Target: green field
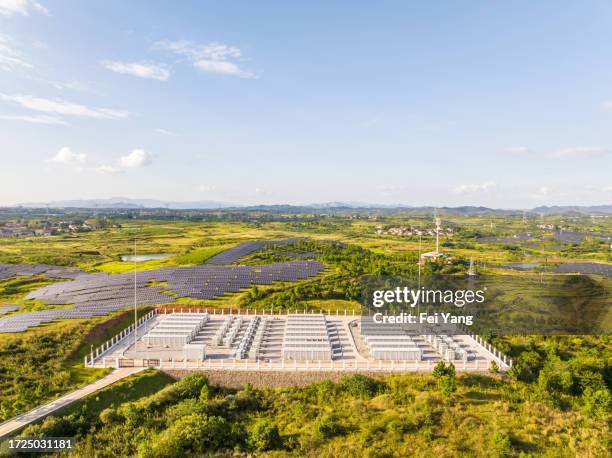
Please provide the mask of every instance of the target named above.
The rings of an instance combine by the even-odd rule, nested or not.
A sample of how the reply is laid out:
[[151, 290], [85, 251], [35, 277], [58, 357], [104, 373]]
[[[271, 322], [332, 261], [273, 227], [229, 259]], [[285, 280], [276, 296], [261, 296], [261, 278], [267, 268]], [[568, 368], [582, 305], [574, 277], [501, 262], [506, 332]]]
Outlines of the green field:
[[[235, 390], [212, 386], [197, 377], [176, 382], [161, 373], [147, 372], [109, 388], [28, 429], [31, 435], [77, 435], [80, 442], [74, 456], [183, 456], [187, 454], [219, 456], [334, 456], [609, 456], [612, 397], [612, 345], [607, 335], [547, 336], [488, 334], [484, 336], [515, 360], [514, 368], [506, 375], [402, 375], [373, 380], [354, 377], [336, 383], [322, 382], [304, 388]], [[138, 269], [200, 264], [223, 250], [246, 241], [304, 236], [306, 241], [267, 248], [239, 260], [251, 265], [292, 260], [296, 254], [324, 262], [324, 274], [298, 282], [259, 286], [210, 300], [169, 297], [176, 305], [260, 309], [359, 310], [364, 276], [416, 276], [418, 253], [435, 249], [434, 236], [378, 234], [378, 228], [409, 226], [432, 229], [431, 215], [393, 214], [343, 215], [272, 215], [256, 213], [228, 221], [215, 220], [117, 219], [114, 227], [87, 233], [46, 237], [0, 239], [0, 263], [45, 263], [113, 273], [130, 272], [135, 264], [121, 261], [120, 256], [132, 254], [135, 238], [138, 254], [171, 253], [171, 258], [135, 263]], [[111, 317], [55, 322], [17, 334], [0, 334], [0, 422], [102, 376], [106, 372], [82, 368], [82, 358], [90, 349], [129, 324], [132, 318], [129, 312]], [[542, 222], [589, 234], [612, 233], [612, 219], [565, 216], [530, 217], [525, 225], [521, 215], [493, 215], [474, 216], [442, 214], [443, 226], [453, 228], [453, 235], [441, 236], [441, 249], [454, 260], [424, 265], [421, 274], [425, 280], [439, 274], [463, 281], [469, 259], [494, 266], [509, 262], [539, 262], [551, 265], [571, 261], [612, 262], [609, 243], [587, 235], [580, 243], [563, 243], [551, 239], [551, 231], [536, 228]], [[497, 313], [504, 325], [528, 316], [537, 322], [556, 297], [540, 293], [552, 290], [564, 297], [577, 291], [604, 291], [592, 301], [573, 302], [579, 311], [590, 310], [608, 330], [612, 321], [610, 309], [610, 278], [583, 275], [575, 285], [573, 276], [478, 267], [479, 278], [487, 278], [501, 303], [514, 306]], [[0, 304], [20, 303], [18, 313], [50, 307], [24, 298], [28, 292], [57, 280], [41, 276], [0, 279]], [[483, 242], [482, 237], [509, 237], [532, 231], [538, 243]]]

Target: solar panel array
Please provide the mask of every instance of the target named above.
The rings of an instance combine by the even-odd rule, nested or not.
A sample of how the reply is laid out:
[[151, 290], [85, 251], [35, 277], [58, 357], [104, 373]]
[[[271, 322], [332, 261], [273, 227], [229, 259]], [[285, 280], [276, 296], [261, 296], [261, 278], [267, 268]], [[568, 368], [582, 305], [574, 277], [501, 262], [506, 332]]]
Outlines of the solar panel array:
[[2, 315], [16, 310], [19, 308], [19, 304], [3, 304], [5, 305], [0, 305], [0, 315]]
[[50, 278], [75, 278], [84, 273], [81, 269], [75, 268], [70, 268], [40, 264], [4, 264], [0, 263], [0, 279], [16, 276], [30, 276], [42, 274]]
[[612, 265], [608, 264], [591, 262], [571, 262], [569, 263], [562, 263], [553, 268], [544, 268], [538, 263], [522, 263], [501, 265], [496, 267], [514, 270], [525, 271], [537, 268], [537, 271], [556, 273], [569, 273], [590, 274], [612, 276]]
[[581, 263], [566, 263], [560, 264], [554, 269], [550, 269], [551, 272], [564, 273], [573, 273], [575, 272], [585, 274], [597, 274], [601, 275], [612, 276], [612, 265], [608, 264], [588, 262]]
[[290, 239], [260, 241], [246, 242], [238, 245], [228, 250], [222, 252], [210, 258], [206, 262], [206, 264], [222, 265], [227, 264], [232, 264], [241, 258], [250, 254], [262, 248], [267, 245], [282, 245], [294, 243], [305, 239], [301, 238], [288, 238]]
[[[189, 297], [199, 299], [210, 299], [247, 288], [255, 284], [271, 284], [275, 281], [295, 281], [315, 276], [324, 270], [324, 266], [318, 261], [293, 261], [259, 266], [213, 266], [171, 267], [137, 272], [136, 276], [132, 273], [112, 275], [105, 273], [97, 273], [89, 274], [80, 272], [73, 280], [55, 283], [38, 289], [28, 294], [25, 298], [43, 301], [46, 305], [67, 305], [74, 304], [73, 308], [47, 310], [31, 312], [0, 318], [0, 332], [20, 332], [30, 327], [57, 319], [72, 318], [83, 318], [103, 315], [133, 306], [135, 289], [137, 305], [152, 305], [173, 302], [175, 298], [160, 291], [170, 290], [180, 297]], [[166, 282], [165, 286], [150, 286], [149, 281]], [[40, 270], [33, 267], [32, 272]]]
[[611, 240], [612, 236], [596, 233], [581, 232], [569, 231], [556, 231], [553, 235], [555, 239], [565, 242], [572, 243], [579, 243], [587, 237], [592, 237], [601, 240]]

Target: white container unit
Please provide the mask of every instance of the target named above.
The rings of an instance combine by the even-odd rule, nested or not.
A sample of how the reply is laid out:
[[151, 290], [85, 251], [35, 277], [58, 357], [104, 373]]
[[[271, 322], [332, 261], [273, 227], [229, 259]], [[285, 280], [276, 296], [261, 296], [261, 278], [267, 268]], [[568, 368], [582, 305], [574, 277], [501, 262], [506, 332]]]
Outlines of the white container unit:
[[176, 313], [162, 316], [161, 320], [143, 337], [144, 344], [154, 347], [159, 347], [180, 348], [189, 343], [195, 338], [200, 330], [204, 327], [208, 320], [208, 314], [202, 313]]
[[282, 351], [282, 357], [286, 360], [306, 361], [313, 360], [332, 360], [332, 350], [325, 316], [321, 314], [311, 315], [289, 314], [286, 321]]
[[206, 356], [206, 348], [204, 344], [200, 344], [188, 343], [183, 346], [184, 354], [184, 359], [187, 360], [197, 361], [201, 361], [205, 360]]
[[378, 346], [370, 349], [370, 355], [375, 359], [380, 360], [411, 361], [422, 360], [422, 352], [418, 347], [396, 346]]

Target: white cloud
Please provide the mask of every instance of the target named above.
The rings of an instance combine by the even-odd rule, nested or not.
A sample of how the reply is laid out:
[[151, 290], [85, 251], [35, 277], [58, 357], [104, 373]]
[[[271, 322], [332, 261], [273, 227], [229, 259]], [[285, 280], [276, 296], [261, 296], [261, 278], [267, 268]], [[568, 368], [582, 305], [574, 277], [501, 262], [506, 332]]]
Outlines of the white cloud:
[[548, 195], [550, 192], [550, 188], [547, 187], [547, 186], [543, 186], [538, 189], [538, 194], [541, 195]]
[[0, 15], [11, 16], [15, 14], [19, 14], [24, 16], [28, 16], [30, 12], [37, 12], [45, 14], [48, 14], [48, 10], [41, 4], [34, 0], [0, 0]]
[[194, 65], [197, 68], [206, 72], [242, 76], [242, 71], [239, 66], [232, 62], [227, 61], [223, 61], [207, 60], [202, 59], [195, 62]]
[[549, 152], [549, 155], [553, 157], [562, 158], [588, 158], [597, 157], [605, 155], [610, 152], [604, 148], [596, 147], [569, 147]]
[[46, 162], [65, 164], [84, 164], [87, 158], [85, 154], [81, 154], [75, 153], [68, 147], [62, 147], [55, 156], [47, 160]]
[[110, 174], [121, 173], [130, 168], [136, 168], [148, 165], [152, 163], [152, 155], [141, 149], [135, 149], [129, 154], [122, 157], [110, 164], [89, 160], [87, 154], [78, 154], [74, 152], [68, 147], [64, 147], [59, 150], [55, 156], [44, 162], [70, 165], [74, 166], [74, 171], [80, 173], [85, 171], [90, 172], [95, 172], [101, 174]]
[[603, 104], [603, 108], [606, 110], [612, 110], [612, 100], [608, 101], [604, 101]]
[[0, 93], [0, 100], [2, 100], [15, 103], [25, 108], [35, 111], [51, 114], [113, 120], [123, 119], [129, 116], [128, 112], [102, 108], [92, 108], [82, 105], [57, 99], [54, 100], [36, 97], [29, 95], [11, 95]]
[[177, 136], [177, 134], [175, 132], [160, 128], [156, 129], [156, 133], [157, 132], [164, 135], [171, 136]]
[[20, 70], [26, 70], [34, 68], [30, 63], [26, 61], [21, 52], [16, 49], [8, 37], [0, 35], [0, 70], [10, 72]]
[[269, 190], [264, 188], [258, 187], [257, 186], [254, 190], [255, 194], [262, 195], [270, 195], [273, 193]]
[[205, 72], [236, 76], [246, 78], [252, 78], [256, 76], [253, 73], [242, 69], [236, 61], [242, 57], [242, 53], [239, 48], [216, 42], [202, 45], [186, 40], [173, 41], [167, 40], [157, 42], [154, 48], [169, 51], [180, 56], [186, 57], [193, 66]]
[[511, 147], [506, 150], [508, 153], [520, 155], [526, 154], [532, 151], [528, 147], [524, 146], [514, 146], [516, 147]]
[[120, 162], [121, 166], [125, 168], [134, 168], [146, 166], [152, 164], [152, 155], [149, 153], [141, 149], [134, 149], [131, 153], [125, 156], [121, 157]]
[[129, 62], [105, 61], [101, 64], [106, 68], [117, 73], [130, 75], [142, 78], [147, 78], [162, 81], [167, 81], [170, 76], [169, 70], [163, 66], [157, 64], [145, 62]]
[[122, 170], [118, 167], [113, 166], [104, 164], [101, 164], [94, 169], [97, 173], [104, 174], [110, 174], [122, 172]]
[[495, 182], [491, 181], [480, 184], [464, 184], [457, 187], [454, 190], [455, 193], [481, 193], [488, 192], [493, 189], [497, 186]]
[[201, 192], [210, 192], [215, 191], [217, 190], [217, 186], [213, 185], [208, 185], [200, 184], [198, 187], [198, 191]]
[[55, 116], [39, 115], [30, 116], [12, 115], [1, 115], [0, 119], [25, 122], [37, 124], [56, 125], [68, 125], [64, 120], [60, 118]]

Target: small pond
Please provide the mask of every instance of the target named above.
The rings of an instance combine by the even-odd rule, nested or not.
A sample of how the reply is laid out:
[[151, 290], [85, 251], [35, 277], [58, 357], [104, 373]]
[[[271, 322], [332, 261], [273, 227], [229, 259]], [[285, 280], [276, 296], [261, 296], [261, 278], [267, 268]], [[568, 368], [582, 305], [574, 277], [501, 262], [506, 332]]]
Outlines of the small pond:
[[140, 262], [154, 260], [158, 260], [168, 258], [174, 256], [174, 254], [162, 253], [157, 254], [153, 254], [131, 255], [121, 255], [121, 261], [128, 262]]

